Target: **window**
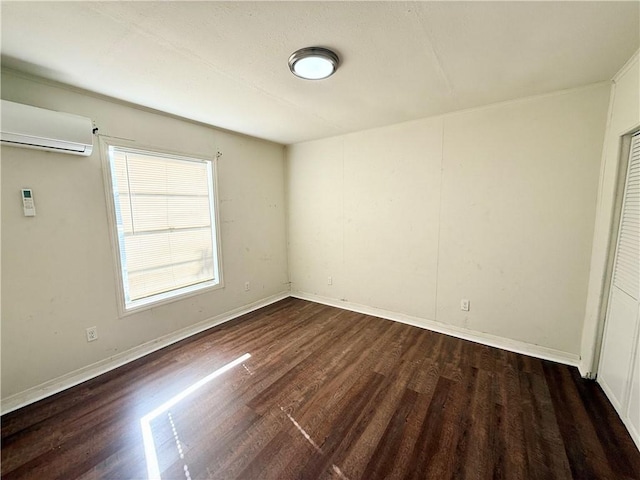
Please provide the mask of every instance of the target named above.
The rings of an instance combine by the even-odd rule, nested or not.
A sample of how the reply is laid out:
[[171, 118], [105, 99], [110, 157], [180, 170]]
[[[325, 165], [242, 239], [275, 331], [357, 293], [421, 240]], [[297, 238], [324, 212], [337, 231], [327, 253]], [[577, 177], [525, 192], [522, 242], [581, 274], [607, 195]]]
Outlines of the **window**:
[[119, 263], [121, 274], [124, 309], [127, 311], [221, 284], [219, 268], [216, 223], [213, 161], [143, 150], [105, 143], [110, 181], [109, 189], [113, 203], [114, 236], [117, 240]]

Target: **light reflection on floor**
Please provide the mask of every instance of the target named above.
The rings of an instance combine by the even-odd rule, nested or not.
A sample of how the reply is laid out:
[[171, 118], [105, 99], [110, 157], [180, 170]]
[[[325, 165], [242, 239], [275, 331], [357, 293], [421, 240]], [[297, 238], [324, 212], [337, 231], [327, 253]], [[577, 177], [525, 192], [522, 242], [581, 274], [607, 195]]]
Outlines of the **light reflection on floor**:
[[[149, 480], [157, 480], [161, 478], [152, 429], [151, 422], [163, 413], [168, 412], [168, 418], [170, 422], [178, 450], [181, 459], [184, 459], [184, 457], [178, 434], [172, 419], [169, 409], [220, 375], [247, 360], [252, 356], [248, 353], [245, 354], [211, 373], [205, 377], [182, 391], [158, 407], [141, 418], [140, 423], [143, 439], [147, 468], [147, 475]], [[184, 465], [185, 476], [187, 480], [191, 479], [187, 464]]]
[[[173, 418], [170, 411], [167, 412], [168, 417], [172, 430], [177, 449], [181, 460], [184, 460], [184, 454], [179, 437], [177, 430], [174, 423]], [[185, 462], [183, 469], [185, 474], [186, 480], [191, 480], [190, 472], [189, 471], [188, 466]]]
[[[300, 424], [280, 405], [280, 409], [287, 417], [301, 434], [314, 448], [318, 453], [322, 455], [323, 453], [322, 449], [318, 445]], [[343, 480], [350, 480], [346, 476], [336, 464], [332, 464], [332, 470]]]

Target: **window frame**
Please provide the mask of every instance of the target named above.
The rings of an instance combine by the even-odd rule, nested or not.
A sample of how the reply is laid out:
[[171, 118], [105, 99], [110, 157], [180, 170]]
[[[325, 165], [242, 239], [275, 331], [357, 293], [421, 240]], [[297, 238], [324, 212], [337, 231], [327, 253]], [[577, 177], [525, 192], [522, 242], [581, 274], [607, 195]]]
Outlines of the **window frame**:
[[[120, 318], [209, 292], [224, 288], [223, 268], [218, 191], [217, 156], [207, 157], [200, 155], [169, 150], [164, 148], [145, 145], [132, 141], [105, 136], [99, 136], [100, 152], [102, 163], [103, 179], [113, 266], [116, 280], [116, 292], [118, 312]], [[110, 157], [109, 152], [110, 147], [120, 148], [158, 156], [180, 160], [209, 162], [211, 166], [211, 172], [210, 185], [213, 190], [210, 200], [213, 209], [212, 218], [213, 238], [215, 242], [214, 255], [214, 261], [217, 265], [218, 282], [213, 284], [187, 286], [154, 295], [145, 299], [134, 300], [127, 305], [125, 293], [120, 242], [116, 220], [116, 210]]]

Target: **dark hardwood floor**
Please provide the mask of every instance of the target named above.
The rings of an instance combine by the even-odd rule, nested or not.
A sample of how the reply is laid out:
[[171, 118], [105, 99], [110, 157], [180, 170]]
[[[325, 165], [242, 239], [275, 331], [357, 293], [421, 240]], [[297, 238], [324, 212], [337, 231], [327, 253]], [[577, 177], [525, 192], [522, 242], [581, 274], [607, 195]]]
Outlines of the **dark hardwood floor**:
[[[1, 478], [65, 479], [82, 478], [145, 478], [149, 472], [159, 472], [163, 479], [233, 478], [254, 479], [450, 479], [640, 479], [640, 454], [598, 385], [580, 378], [577, 369], [488, 347], [377, 318], [290, 298], [181, 342], [49, 398], [2, 417]], [[221, 373], [219, 369], [247, 353], [252, 356]], [[192, 386], [209, 375], [209, 381], [196, 390]]]

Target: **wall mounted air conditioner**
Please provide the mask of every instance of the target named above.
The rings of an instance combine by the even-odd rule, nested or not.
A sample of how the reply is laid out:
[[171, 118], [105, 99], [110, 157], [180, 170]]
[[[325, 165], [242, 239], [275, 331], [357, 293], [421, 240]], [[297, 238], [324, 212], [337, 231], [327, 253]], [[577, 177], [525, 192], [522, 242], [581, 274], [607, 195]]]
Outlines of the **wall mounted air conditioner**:
[[0, 141], [4, 145], [45, 150], [87, 156], [91, 155], [93, 144], [93, 122], [88, 118], [72, 114], [54, 111], [2, 100], [0, 107], [1, 120], [0, 127]]

